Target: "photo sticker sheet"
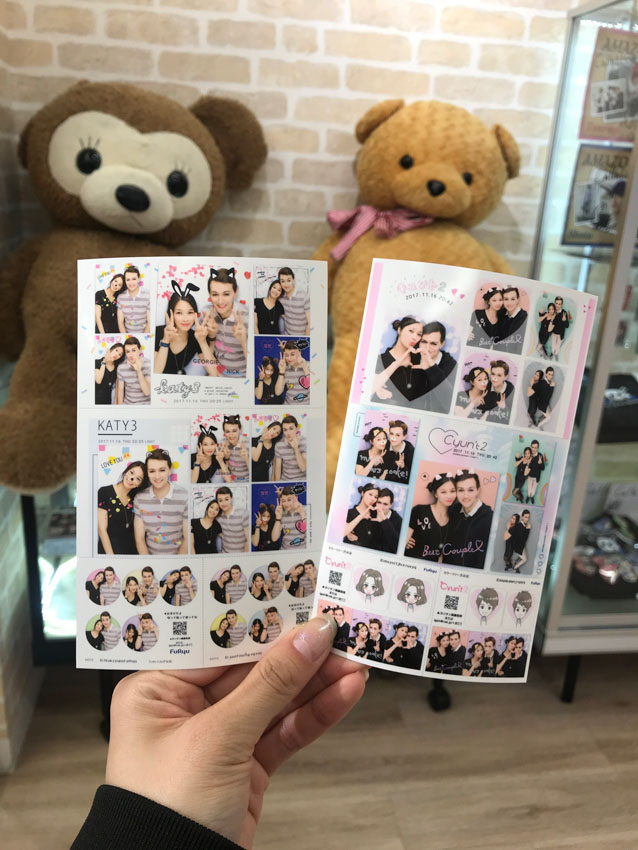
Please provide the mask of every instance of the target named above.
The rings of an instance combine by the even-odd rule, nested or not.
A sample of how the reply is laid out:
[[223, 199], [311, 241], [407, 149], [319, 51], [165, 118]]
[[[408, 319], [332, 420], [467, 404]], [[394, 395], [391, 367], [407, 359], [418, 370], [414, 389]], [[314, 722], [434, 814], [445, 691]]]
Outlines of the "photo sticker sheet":
[[[284, 631], [309, 618], [314, 601], [320, 548], [324, 533], [325, 477], [326, 310], [327, 296], [325, 263], [283, 259], [131, 257], [78, 262], [78, 493], [77, 666], [130, 669], [160, 667], [193, 668], [235, 663], [258, 658]], [[402, 475], [407, 461], [399, 457], [395, 468]]]
[[512, 276], [438, 265], [376, 260], [373, 265], [326, 534], [320, 559], [315, 609], [334, 616], [338, 629], [334, 650], [364, 662], [416, 675], [440, 677], [458, 676], [475, 681], [525, 682], [534, 629], [587, 350], [596, 311], [596, 297]]

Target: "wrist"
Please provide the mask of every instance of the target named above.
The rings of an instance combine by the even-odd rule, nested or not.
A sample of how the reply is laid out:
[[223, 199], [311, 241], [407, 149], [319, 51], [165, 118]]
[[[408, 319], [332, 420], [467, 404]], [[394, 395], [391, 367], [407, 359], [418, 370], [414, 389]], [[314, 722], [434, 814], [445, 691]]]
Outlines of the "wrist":
[[160, 347], [164, 347], [167, 348], [169, 347], [169, 343], [163, 340], [159, 342]]

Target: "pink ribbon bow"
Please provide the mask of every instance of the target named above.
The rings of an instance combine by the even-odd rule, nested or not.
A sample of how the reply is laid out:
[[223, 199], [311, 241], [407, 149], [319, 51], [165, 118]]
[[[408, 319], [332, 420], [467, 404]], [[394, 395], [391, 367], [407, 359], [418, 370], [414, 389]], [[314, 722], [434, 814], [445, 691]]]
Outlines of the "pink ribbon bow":
[[346, 230], [344, 236], [331, 251], [331, 256], [339, 261], [344, 257], [358, 238], [373, 227], [376, 235], [382, 238], [392, 238], [402, 232], [429, 225], [435, 220], [430, 216], [422, 216], [411, 210], [403, 208], [381, 211], [370, 205], [361, 205], [351, 210], [330, 210], [327, 215], [327, 220], [332, 230]]

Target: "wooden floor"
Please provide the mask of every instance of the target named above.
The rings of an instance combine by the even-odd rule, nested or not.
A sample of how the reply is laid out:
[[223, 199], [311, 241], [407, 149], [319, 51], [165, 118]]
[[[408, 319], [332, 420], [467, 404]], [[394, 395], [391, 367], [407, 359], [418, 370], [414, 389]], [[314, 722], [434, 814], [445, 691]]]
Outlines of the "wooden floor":
[[[372, 675], [363, 701], [342, 725], [293, 760], [274, 778], [267, 799], [256, 846], [258, 850], [356, 848], [375, 850], [551, 850], [564, 847], [585, 850], [636, 850], [638, 843], [638, 664], [635, 656], [584, 658], [574, 704], [565, 705], [558, 698], [563, 670], [561, 659], [535, 659], [529, 685], [474, 686], [457, 683], [451, 687], [453, 709], [434, 715], [425, 700], [429, 685], [408, 677], [379, 678]], [[59, 668], [50, 669], [18, 769], [12, 776], [0, 778], [0, 846], [5, 850], [67, 850], [89, 807], [93, 792], [102, 779], [106, 747], [98, 732], [99, 706], [96, 673]]]

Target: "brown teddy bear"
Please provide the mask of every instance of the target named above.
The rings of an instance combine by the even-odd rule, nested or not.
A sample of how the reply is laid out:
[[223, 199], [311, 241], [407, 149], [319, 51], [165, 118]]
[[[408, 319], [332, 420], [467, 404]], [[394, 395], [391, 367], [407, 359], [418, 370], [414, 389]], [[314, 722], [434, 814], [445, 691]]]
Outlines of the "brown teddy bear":
[[356, 138], [363, 145], [356, 160], [356, 173], [363, 205], [350, 212], [332, 212], [327, 219], [338, 232], [327, 239], [314, 254], [314, 258], [329, 261], [329, 306], [334, 334], [334, 348], [328, 380], [328, 435], [327, 439], [328, 495], [332, 490], [372, 259], [376, 257], [429, 262], [508, 273], [512, 272], [501, 256], [474, 238], [467, 230], [485, 218], [498, 205], [507, 179], [518, 175], [519, 151], [515, 139], [499, 124], [490, 129], [463, 108], [435, 101], [422, 101], [406, 106], [403, 100], [387, 100], [371, 108], [356, 125]]
[[108, 83], [79, 83], [38, 111], [25, 127], [19, 142], [19, 158], [29, 173], [35, 192], [55, 223], [50, 233], [22, 243], [0, 271], [0, 306], [5, 317], [0, 353], [11, 359], [19, 358], [12, 376], [8, 400], [0, 412], [0, 483], [23, 492], [36, 492], [58, 487], [75, 473], [77, 259], [85, 258], [172, 255], [175, 248], [201, 232], [221, 205], [226, 186], [246, 189], [267, 155], [263, 134], [255, 115], [236, 101], [204, 96], [188, 109], [165, 97], [129, 85]]

